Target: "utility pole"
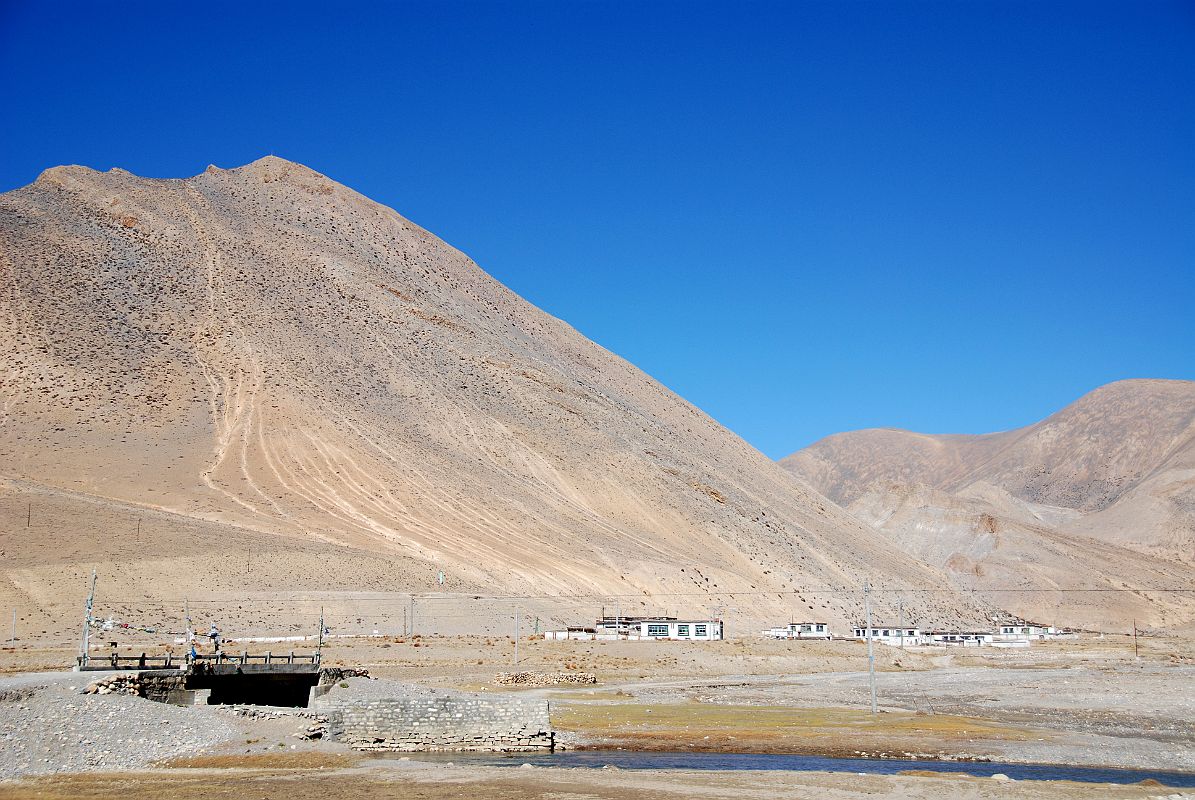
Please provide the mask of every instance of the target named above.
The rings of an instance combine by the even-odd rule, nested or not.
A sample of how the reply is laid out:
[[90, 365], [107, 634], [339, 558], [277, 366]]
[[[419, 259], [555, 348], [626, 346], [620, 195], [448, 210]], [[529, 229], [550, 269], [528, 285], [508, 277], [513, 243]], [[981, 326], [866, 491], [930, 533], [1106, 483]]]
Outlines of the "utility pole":
[[31, 501], [27, 505], [27, 528], [31, 528]]
[[1138, 643], [1137, 634], [1137, 629], [1134, 618], [1133, 623], [1133, 638], [1134, 654], [1135, 658], [1139, 659]]
[[185, 636], [186, 658], [190, 658], [190, 655], [193, 649], [193, 636], [192, 623], [189, 611], [189, 599], [185, 598], [184, 603]]
[[407, 610], [404, 606], [403, 613], [403, 624], [402, 629], [403, 635], [405, 638], [408, 634], [408, 623]]
[[322, 644], [325, 630], [324, 609], [321, 605], [320, 612], [317, 648], [317, 662], [322, 651]]
[[251, 548], [248, 548], [247, 553], [246, 569], [246, 573], [249, 573], [250, 569], [251, 557]]
[[97, 577], [95, 569], [92, 570], [89, 594], [86, 602], [84, 615], [81, 648], [81, 656], [80, 665], [85, 668], [88, 664], [90, 627], [91, 623]]
[[517, 604], [515, 607], [514, 620], [514, 664], [517, 666], [519, 659], [518, 651], [519, 639], [519, 608]]
[[899, 645], [902, 650], [903, 648], [904, 628], [903, 605], [903, 595], [898, 600], [898, 613], [900, 629], [899, 632]]
[[12, 629], [11, 646], [15, 647], [16, 634], [17, 624], [17, 613], [15, 609], [12, 614]]
[[412, 594], [410, 598], [410, 634], [413, 636], [415, 632], [415, 596]]
[[874, 664], [874, 656], [872, 636], [872, 622], [870, 596], [870, 586], [869, 581], [865, 580], [864, 589], [866, 625], [867, 651], [869, 667], [869, 678], [871, 709], [873, 716], [878, 713]]
[[139, 517], [137, 521], [136, 537], [136, 541], [140, 542], [139, 541], [141, 530], [142, 523], [142, 519]]

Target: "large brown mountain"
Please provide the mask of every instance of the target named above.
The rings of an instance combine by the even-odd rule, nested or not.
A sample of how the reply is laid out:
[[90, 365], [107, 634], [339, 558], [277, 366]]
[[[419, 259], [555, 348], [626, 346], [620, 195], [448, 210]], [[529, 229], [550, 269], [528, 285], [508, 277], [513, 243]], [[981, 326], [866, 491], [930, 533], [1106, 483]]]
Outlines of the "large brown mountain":
[[[857, 586], [866, 575], [888, 586], [943, 586], [944, 577], [884, 540], [645, 374], [514, 295], [460, 253], [394, 212], [302, 166], [271, 157], [231, 170], [212, 168], [188, 180], [148, 180], [123, 172], [61, 166], [0, 199], [0, 495], [7, 598], [53, 625], [76, 612], [84, 573], [96, 563], [117, 609], [152, 609], [154, 598], [280, 596], [350, 591], [557, 595], [535, 607], [560, 619], [584, 620], [603, 603], [703, 615], [720, 605], [752, 622], [814, 612], [842, 623], [855, 615], [857, 595], [792, 595], [794, 589]], [[922, 594], [920, 614], [949, 621], [971, 606], [956, 596]], [[497, 613], [493, 603], [468, 612], [441, 611], [442, 620]]]
[[[957, 582], [975, 589], [1018, 586], [1057, 587], [1088, 579], [1090, 587], [1150, 589], [1191, 586], [1195, 578], [1195, 382], [1159, 380], [1127, 380], [1103, 386], [1041, 422], [1019, 430], [978, 436], [920, 434], [897, 430], [865, 430], [834, 435], [782, 460], [783, 467], [919, 558], [947, 569]], [[1186, 601], [1160, 593], [1125, 594], [1110, 608], [1109, 619], [1147, 618], [1160, 625], [1184, 624]], [[1048, 614], [1050, 603], [1042, 598], [1040, 614]]]

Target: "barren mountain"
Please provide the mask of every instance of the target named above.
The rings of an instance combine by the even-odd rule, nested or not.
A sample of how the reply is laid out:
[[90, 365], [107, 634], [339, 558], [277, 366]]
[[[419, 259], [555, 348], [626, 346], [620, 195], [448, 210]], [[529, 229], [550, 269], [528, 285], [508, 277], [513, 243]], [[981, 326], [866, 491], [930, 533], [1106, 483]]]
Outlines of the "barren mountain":
[[[1139, 590], [1190, 585], [1195, 578], [1191, 564], [1195, 557], [1195, 382], [1132, 379], [1103, 386], [1041, 422], [1019, 430], [980, 436], [920, 434], [896, 430], [864, 430], [831, 436], [783, 460], [781, 465], [817, 490], [822, 491], [911, 554], [948, 570], [959, 583], [969, 587], [1061, 586], [1085, 580], [1088, 588], [1132, 587]], [[1139, 599], [1126, 596], [1112, 610], [1118, 620], [1147, 614]], [[1157, 614], [1147, 616], [1162, 625], [1176, 622], [1183, 614], [1162, 611], [1174, 598], [1153, 592]]]
[[920, 434], [896, 430], [865, 430], [833, 435], [780, 461], [784, 467], [845, 507], [879, 484], [915, 484], [959, 495], [980, 486], [999, 487], [1015, 500], [1065, 510], [1055, 523], [1062, 528], [1160, 555], [1190, 560], [1195, 558], [1195, 381], [1127, 380], [1103, 386], [1039, 423], [1018, 430], [980, 436]]
[[[76, 613], [85, 572], [98, 561], [109, 595], [147, 609], [155, 598], [241, 593], [384, 591], [535, 595], [543, 612], [583, 621], [604, 603], [703, 616], [718, 606], [751, 621], [812, 614], [842, 622], [855, 617], [856, 594], [795, 595], [799, 589], [858, 586], [867, 574], [881, 585], [944, 586], [942, 574], [900, 551], [648, 376], [517, 297], [454, 249], [397, 214], [304, 167], [272, 157], [233, 170], [211, 168], [188, 180], [154, 180], [78, 167], [50, 168], [32, 185], [0, 196], [0, 474], [6, 595], [51, 625]], [[957, 596], [926, 593], [920, 614], [948, 620], [973, 607]], [[490, 604], [478, 611], [441, 613], [458, 618], [509, 613]]]

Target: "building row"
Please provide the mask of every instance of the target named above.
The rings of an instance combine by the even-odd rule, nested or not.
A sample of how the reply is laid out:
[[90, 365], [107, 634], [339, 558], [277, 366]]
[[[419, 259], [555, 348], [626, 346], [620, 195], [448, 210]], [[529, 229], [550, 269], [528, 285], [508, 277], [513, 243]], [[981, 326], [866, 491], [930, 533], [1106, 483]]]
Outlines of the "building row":
[[[953, 630], [939, 629], [925, 630], [915, 625], [877, 624], [852, 628], [852, 635], [843, 638], [865, 641], [869, 639], [882, 644], [894, 646], [964, 646], [1024, 647], [1033, 642], [1065, 635], [1054, 627], [1021, 621], [997, 625], [994, 630]], [[827, 623], [813, 622], [794, 623], [781, 627], [768, 629], [762, 632], [764, 637], [784, 640], [807, 639], [835, 639]]]
[[[826, 640], [839, 639], [868, 640], [891, 646], [962, 646], [1024, 647], [1033, 642], [1066, 635], [1053, 627], [1024, 621], [998, 624], [993, 630], [954, 630], [938, 629], [924, 630], [916, 625], [875, 624], [870, 627], [855, 627], [848, 636], [835, 636], [827, 622], [794, 622], [762, 631], [763, 637], [781, 640]], [[724, 638], [724, 625], [722, 619], [684, 619], [668, 616], [616, 616], [601, 616], [591, 625], [580, 625], [544, 632], [544, 638], [550, 640], [641, 640], [718, 641]]]
[[715, 641], [724, 639], [723, 621], [719, 619], [710, 618], [697, 620], [663, 616], [602, 616], [591, 626], [570, 626], [565, 629], [545, 632], [544, 637], [550, 640], [671, 640], [694, 641]]

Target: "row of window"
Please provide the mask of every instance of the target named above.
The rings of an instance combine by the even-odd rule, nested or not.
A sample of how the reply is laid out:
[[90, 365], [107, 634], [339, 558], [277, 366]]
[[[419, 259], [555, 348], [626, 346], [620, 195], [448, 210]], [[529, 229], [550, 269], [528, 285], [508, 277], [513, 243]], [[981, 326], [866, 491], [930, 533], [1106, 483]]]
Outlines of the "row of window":
[[[665, 637], [669, 636], [669, 626], [666, 624], [648, 624], [647, 629], [647, 635], [654, 637]], [[704, 624], [693, 624], [693, 636], [703, 637], [708, 635], [708, 625]], [[690, 634], [690, 624], [677, 624], [677, 637], [688, 637]]]
[[[872, 635], [882, 637], [901, 637], [901, 629], [875, 629]], [[866, 629], [855, 629], [855, 633], [856, 637], [866, 637]], [[903, 635], [906, 636], [917, 636], [916, 631], [912, 629], [907, 629]]]

